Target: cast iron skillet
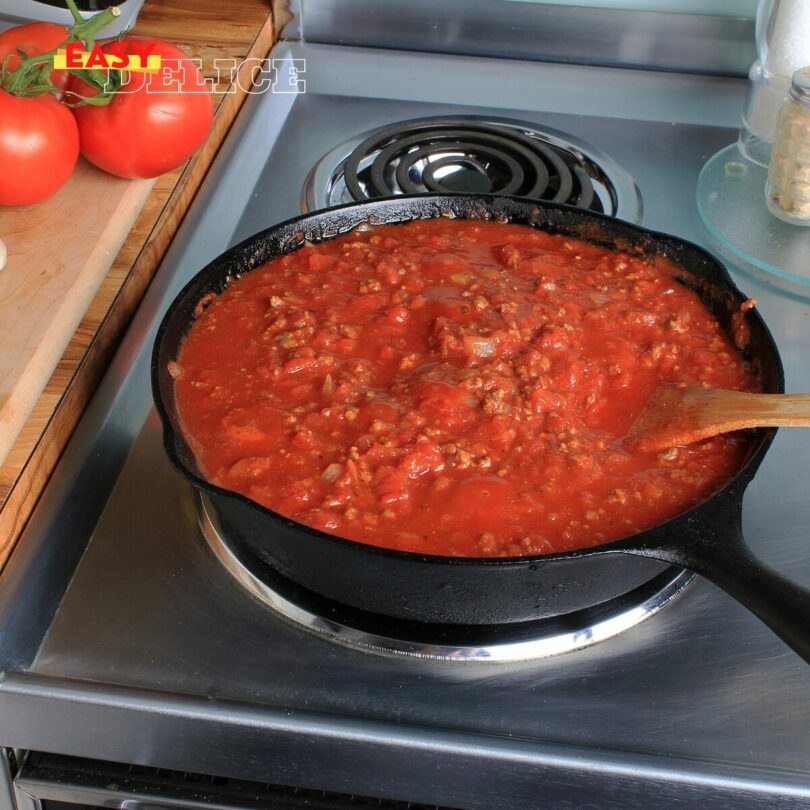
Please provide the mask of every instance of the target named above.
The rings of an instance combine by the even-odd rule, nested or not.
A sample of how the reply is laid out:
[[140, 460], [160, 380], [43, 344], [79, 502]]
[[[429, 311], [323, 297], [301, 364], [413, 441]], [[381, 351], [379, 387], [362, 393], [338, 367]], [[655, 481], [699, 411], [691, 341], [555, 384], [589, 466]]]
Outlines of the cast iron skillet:
[[[362, 224], [386, 224], [444, 216], [511, 221], [609, 246], [667, 256], [685, 268], [681, 282], [695, 289], [727, 330], [744, 299], [719, 261], [694, 244], [592, 212], [519, 198], [471, 195], [411, 195], [342, 206], [289, 220], [251, 237], [214, 260], [188, 283], [166, 312], [155, 343], [152, 362], [153, 395], [163, 424], [165, 449], [177, 469], [209, 499], [233, 552], [255, 572], [270, 569], [298, 588], [351, 609], [401, 622], [475, 626], [529, 621], [591, 607], [647, 583], [673, 565], [691, 569], [720, 586], [760, 618], [804, 659], [810, 662], [810, 593], [770, 570], [748, 550], [741, 533], [741, 499], [773, 439], [776, 430], [752, 431], [750, 455], [744, 467], [724, 488], [685, 513], [644, 532], [603, 545], [558, 554], [519, 558], [454, 558], [393, 551], [337, 538], [278, 515], [245, 497], [206, 482], [180, 429], [168, 362], [175, 359], [202, 295], [221, 291], [232, 278], [310, 241], [332, 238]], [[751, 335], [746, 357], [761, 376], [765, 392], [784, 392], [783, 374], [777, 350], [763, 319], [753, 310], [746, 315]]]

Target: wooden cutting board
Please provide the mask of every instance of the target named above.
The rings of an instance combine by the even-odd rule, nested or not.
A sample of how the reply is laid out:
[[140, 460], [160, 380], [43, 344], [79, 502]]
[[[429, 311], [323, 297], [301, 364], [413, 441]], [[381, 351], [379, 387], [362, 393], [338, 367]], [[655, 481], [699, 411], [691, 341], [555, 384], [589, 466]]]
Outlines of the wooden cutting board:
[[154, 180], [123, 180], [102, 172], [81, 159], [67, 184], [51, 198], [31, 206], [0, 208], [0, 236], [7, 245], [8, 255], [6, 266], [0, 273], [0, 464], [5, 457], [77, 328], [93, 297], [119, 251], [154, 184]]

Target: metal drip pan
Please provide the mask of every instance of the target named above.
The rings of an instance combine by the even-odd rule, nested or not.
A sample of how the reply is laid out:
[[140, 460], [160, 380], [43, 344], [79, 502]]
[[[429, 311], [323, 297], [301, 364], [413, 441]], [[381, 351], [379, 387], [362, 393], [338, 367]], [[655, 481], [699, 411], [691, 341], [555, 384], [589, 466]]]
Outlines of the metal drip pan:
[[450, 661], [512, 662], [543, 658], [582, 649], [615, 636], [653, 615], [675, 598], [696, 575], [688, 571], [671, 567], [645, 585], [619, 597], [588, 609], [548, 619], [490, 626], [437, 625], [405, 622], [362, 612], [331, 602], [298, 587], [268, 567], [260, 572], [249, 569], [231, 549], [217, 520], [214, 508], [205, 495], [198, 497], [198, 520], [203, 535], [216, 557], [240, 585], [281, 617], [304, 630], [320, 635], [343, 645], [378, 654]]
[[585, 209], [607, 213], [632, 222], [642, 221], [641, 195], [635, 181], [621, 165], [596, 148], [564, 132], [518, 120], [493, 117], [458, 116], [450, 118], [436, 117], [406, 120], [368, 132], [336, 147], [323, 157], [310, 172], [303, 192], [302, 209], [307, 212], [343, 203], [405, 194], [462, 192], [508, 194], [567, 204]]

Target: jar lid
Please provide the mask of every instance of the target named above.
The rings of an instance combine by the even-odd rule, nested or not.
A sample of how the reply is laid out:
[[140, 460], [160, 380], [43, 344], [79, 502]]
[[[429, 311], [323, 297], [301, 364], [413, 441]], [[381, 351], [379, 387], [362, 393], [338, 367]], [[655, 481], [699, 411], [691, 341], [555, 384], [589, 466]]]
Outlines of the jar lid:
[[790, 97], [797, 102], [806, 106], [810, 106], [810, 66], [799, 69], [793, 73], [790, 89]]

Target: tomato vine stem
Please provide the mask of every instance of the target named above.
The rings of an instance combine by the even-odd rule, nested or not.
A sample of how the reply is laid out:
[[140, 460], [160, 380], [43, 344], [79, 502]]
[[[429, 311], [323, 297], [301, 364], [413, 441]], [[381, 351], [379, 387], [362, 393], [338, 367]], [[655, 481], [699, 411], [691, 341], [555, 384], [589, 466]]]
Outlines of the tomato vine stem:
[[[50, 94], [57, 94], [60, 90], [49, 80], [57, 52], [73, 42], [82, 42], [86, 50], [92, 49], [95, 36], [118, 17], [121, 13], [119, 7], [113, 6], [88, 18], [83, 18], [74, 0], [64, 0], [74, 19], [74, 23], [67, 31], [67, 37], [58, 47], [41, 54], [29, 55], [18, 47], [19, 63], [12, 71], [8, 67], [10, 57], [6, 57], [0, 68], [0, 89], [17, 96], [28, 97]], [[96, 74], [103, 72], [70, 69], [71, 73], [78, 76], [99, 90], [99, 94], [89, 99], [79, 96], [83, 103], [106, 104], [112, 99], [114, 89], [111, 93], [108, 85], [112, 84], [116, 90], [121, 84], [120, 76], [113, 78], [112, 83], [106, 73], [102, 82]]]

